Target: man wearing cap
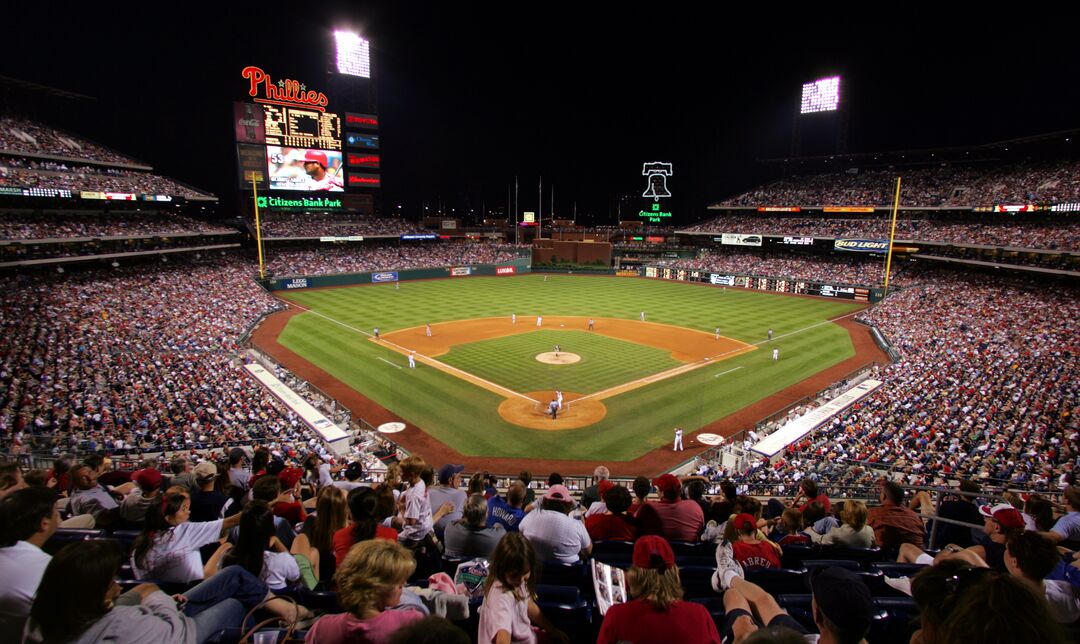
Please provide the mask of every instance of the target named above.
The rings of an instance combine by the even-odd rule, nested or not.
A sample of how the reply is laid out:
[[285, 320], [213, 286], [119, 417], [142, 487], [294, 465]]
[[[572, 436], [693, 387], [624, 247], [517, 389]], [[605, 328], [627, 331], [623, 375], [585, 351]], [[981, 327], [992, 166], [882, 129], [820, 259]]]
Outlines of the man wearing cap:
[[808, 577], [812, 596], [811, 611], [820, 635], [813, 635], [779, 606], [774, 598], [759, 586], [744, 579], [743, 570], [732, 557], [731, 544], [724, 542], [718, 549], [717, 557], [720, 566], [713, 580], [714, 589], [724, 593], [725, 621], [721, 634], [725, 644], [742, 640], [761, 628], [790, 630], [803, 635], [807, 641], [822, 644], [852, 644], [863, 643], [872, 623], [875, 611], [871, 594], [864, 582], [852, 571], [835, 567], [817, 569]]
[[460, 474], [464, 469], [464, 465], [458, 464], [445, 464], [437, 471], [437, 484], [428, 489], [428, 495], [430, 503], [433, 508], [441, 508], [445, 502], [453, 505], [453, 511], [439, 519], [434, 525], [435, 534], [441, 540], [447, 525], [462, 518], [464, 506], [467, 499], [467, 493], [460, 488]]
[[329, 163], [326, 153], [318, 150], [307, 150], [304, 156], [303, 165], [305, 173], [311, 178], [312, 182], [308, 189], [315, 191], [343, 191], [343, 181], [338, 177], [327, 173]]
[[191, 521], [212, 521], [221, 518], [222, 509], [229, 500], [227, 495], [216, 490], [218, 471], [217, 465], [213, 461], [205, 460], [197, 465], [194, 470], [194, 476], [198, 491], [191, 496]]
[[594, 503], [602, 500], [602, 494], [599, 488], [601, 482], [610, 478], [610, 470], [606, 466], [600, 465], [594, 469], [594, 484], [586, 488], [582, 494], [581, 505], [587, 510]]
[[598, 644], [614, 644], [618, 642], [677, 642], [681, 644], [711, 643], [720, 642], [720, 636], [708, 611], [702, 605], [682, 600], [683, 592], [672, 548], [666, 540], [657, 536], [645, 536], [636, 541], [633, 548], [632, 565], [625, 578], [633, 599], [624, 603], [617, 603], [608, 608], [597, 640]]
[[162, 474], [154, 468], [145, 468], [135, 472], [132, 476], [132, 480], [139, 487], [124, 498], [120, 505], [119, 512], [119, 517], [129, 524], [140, 526], [145, 522], [146, 512], [151, 505], [160, 502], [163, 478]]
[[573, 564], [591, 553], [592, 543], [584, 524], [568, 515], [576, 503], [567, 488], [561, 484], [552, 486], [544, 496], [539, 507], [524, 517], [518, 529], [533, 545], [538, 558], [543, 562]]
[[985, 505], [978, 507], [984, 521], [984, 528], [989, 540], [982, 545], [975, 545], [964, 549], [954, 544], [946, 545], [936, 557], [923, 553], [921, 549], [910, 544], [902, 544], [898, 559], [902, 563], [915, 563], [929, 565], [948, 559], [959, 559], [976, 566], [987, 566], [1001, 572], [1007, 572], [1005, 560], [1006, 542], [1009, 538], [1024, 532], [1025, 523], [1021, 512], [1009, 504], [1002, 503], [991, 506]]
[[903, 504], [904, 490], [900, 485], [892, 481], [886, 481], [879, 487], [879, 499], [882, 505], [869, 509], [867, 523], [874, 529], [876, 542], [882, 549], [899, 549], [903, 543], [909, 543], [921, 549], [924, 541], [924, 525], [921, 517]]
[[704, 515], [699, 504], [693, 501], [680, 499], [682, 485], [679, 479], [669, 472], [652, 481], [660, 496], [660, 501], [646, 503], [635, 513], [639, 524], [639, 534], [658, 534], [670, 541], [696, 541], [704, 526]]

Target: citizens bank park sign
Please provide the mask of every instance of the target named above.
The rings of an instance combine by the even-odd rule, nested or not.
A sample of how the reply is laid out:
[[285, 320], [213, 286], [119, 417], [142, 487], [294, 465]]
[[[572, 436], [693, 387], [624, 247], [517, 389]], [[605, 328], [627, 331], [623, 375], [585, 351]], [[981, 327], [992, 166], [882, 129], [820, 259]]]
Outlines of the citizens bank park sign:
[[253, 102], [286, 106], [300, 106], [324, 112], [329, 100], [325, 93], [309, 90], [306, 85], [298, 81], [290, 79], [280, 79], [275, 82], [264, 70], [256, 66], [247, 66], [242, 71], [242, 75], [249, 83], [248, 95], [253, 97]]

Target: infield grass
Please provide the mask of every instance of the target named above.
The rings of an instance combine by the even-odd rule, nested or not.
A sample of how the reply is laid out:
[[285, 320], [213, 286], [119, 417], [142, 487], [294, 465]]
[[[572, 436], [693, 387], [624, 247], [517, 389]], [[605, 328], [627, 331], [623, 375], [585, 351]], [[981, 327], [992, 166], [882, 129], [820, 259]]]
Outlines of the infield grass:
[[[404, 282], [398, 290], [390, 284], [278, 293], [312, 311], [292, 318], [278, 341], [361, 393], [467, 455], [527, 458], [540, 454], [576, 460], [631, 460], [657, 447], [670, 444], [673, 426], [680, 425], [692, 431], [855, 355], [847, 330], [825, 321], [860, 309], [858, 304], [654, 280], [560, 275], [528, 275], [512, 277]], [[404, 370], [405, 356], [365, 339], [375, 325], [385, 332], [436, 322], [497, 316], [571, 315], [636, 319], [643, 309], [651, 321], [711, 332], [719, 325], [723, 335], [752, 344], [764, 343], [767, 328], [774, 329], [774, 341], [754, 351], [604, 400], [609, 413], [601, 422], [582, 429], [555, 432], [526, 429], [504, 421], [496, 411], [502, 397], [431, 367]], [[528, 348], [529, 338], [575, 331], [543, 331], [506, 338], [523, 344], [500, 345], [498, 339], [457, 347], [442, 359], [466, 370], [505, 370], [505, 374], [493, 379], [520, 392], [546, 388], [556, 383], [536, 382], [534, 353], [549, 351], [556, 342], [546, 339], [537, 347]], [[651, 373], [664, 369], [649, 358], [613, 361], [632, 368], [638, 362]], [[559, 387], [584, 393], [603, 387], [569, 384], [560, 368]], [[587, 360], [600, 360], [592, 347], [579, 353]], [[638, 378], [628, 369], [613, 384]], [[640, 356], [657, 350], [635, 345]], [[780, 349], [780, 361], [770, 359], [773, 347]], [[506, 383], [520, 377], [520, 390]], [[563, 343], [567, 348], [579, 341], [575, 337]]]

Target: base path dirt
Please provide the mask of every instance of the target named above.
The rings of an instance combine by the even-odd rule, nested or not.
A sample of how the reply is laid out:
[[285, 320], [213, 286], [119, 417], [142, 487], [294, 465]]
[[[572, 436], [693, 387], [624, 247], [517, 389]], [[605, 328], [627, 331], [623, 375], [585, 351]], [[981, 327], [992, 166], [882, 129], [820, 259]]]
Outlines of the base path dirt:
[[[784, 390], [687, 434], [684, 439], [686, 451], [674, 452], [670, 445], [652, 450], [631, 461], [587, 460], [540, 458], [523, 459], [464, 455], [351, 388], [303, 357], [279, 343], [278, 338], [291, 317], [304, 311], [286, 302], [288, 309], [267, 317], [251, 336], [253, 344], [302, 379], [306, 380], [349, 409], [355, 418], [360, 418], [375, 426], [394, 421], [406, 423], [406, 430], [387, 437], [411, 452], [419, 454], [432, 463], [463, 463], [469, 472], [485, 471], [510, 475], [526, 470], [541, 475], [552, 472], [568, 475], [590, 475], [597, 465], [606, 465], [614, 476], [655, 476], [673, 469], [711, 447], [699, 443], [693, 438], [696, 433], [712, 433], [727, 437], [754, 426], [758, 421], [823, 389], [870, 364], [886, 364], [890, 361], [874, 341], [867, 327], [858, 324], [849, 316], [834, 322], [849, 331], [855, 351], [853, 357], [818, 373]], [[628, 325], [639, 325], [644, 323], [623, 320]], [[419, 327], [419, 337], [424, 337], [423, 327]], [[433, 325], [437, 338], [439, 325]], [[709, 339], [716, 340], [711, 334], [704, 333]]]

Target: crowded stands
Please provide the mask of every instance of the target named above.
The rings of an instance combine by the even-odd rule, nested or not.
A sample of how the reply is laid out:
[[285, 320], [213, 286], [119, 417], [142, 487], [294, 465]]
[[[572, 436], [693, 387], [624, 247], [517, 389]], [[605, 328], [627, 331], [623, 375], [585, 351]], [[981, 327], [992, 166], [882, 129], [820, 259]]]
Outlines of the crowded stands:
[[35, 154], [44, 154], [109, 163], [137, 165], [135, 160], [77, 136], [63, 132], [51, 126], [23, 117], [22, 116], [0, 116], [0, 151]]
[[328, 213], [303, 213], [305, 214], [287, 215], [274, 214], [264, 217], [261, 222], [262, 234], [266, 237], [306, 237], [363, 235], [372, 236], [390, 235], [394, 236], [423, 231], [416, 224], [399, 218], [354, 216]]
[[[692, 259], [662, 260], [656, 265], [676, 269], [696, 270], [724, 274], [782, 277], [869, 286], [881, 285], [884, 275], [884, 265], [880, 259], [848, 256], [798, 256], [791, 253], [767, 252], [754, 252], [719, 249], [707, 249], [699, 252], [698, 256]], [[900, 271], [896, 270], [892, 276], [895, 281]]]
[[271, 249], [268, 253], [267, 267], [270, 272], [277, 275], [306, 275], [362, 272], [387, 269], [403, 269], [498, 263], [517, 259], [529, 246], [507, 244], [433, 243], [366, 245], [362, 248], [340, 247], [310, 249], [280, 250]]
[[35, 240], [40, 239], [122, 237], [185, 233], [192, 234], [206, 234], [230, 232], [234, 230], [177, 213], [164, 212], [74, 212], [46, 213], [40, 212], [0, 212], [0, 240]]
[[69, 190], [75, 192], [87, 191], [161, 195], [203, 199], [214, 196], [178, 183], [168, 178], [148, 172], [112, 167], [103, 167], [83, 165], [69, 165], [59, 162], [4, 158], [0, 160], [0, 185], [23, 188], [48, 188]]

